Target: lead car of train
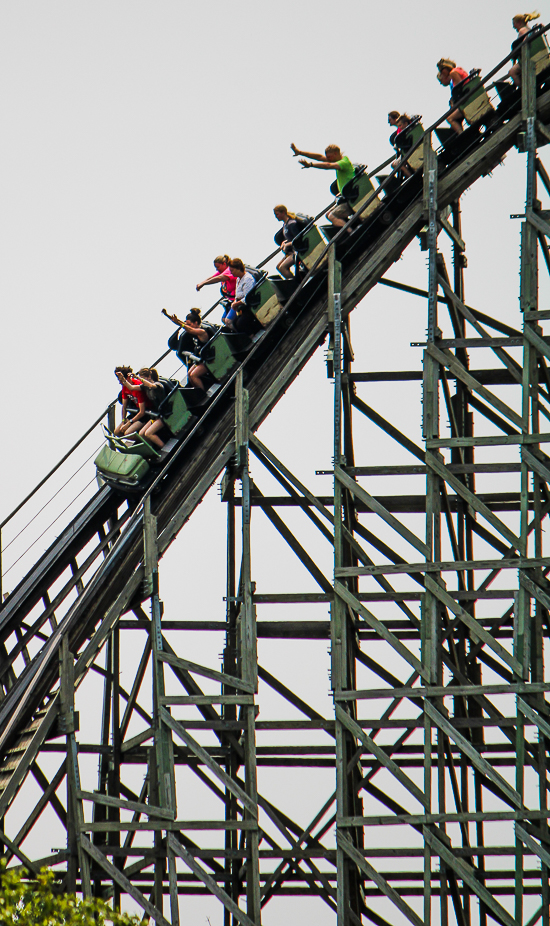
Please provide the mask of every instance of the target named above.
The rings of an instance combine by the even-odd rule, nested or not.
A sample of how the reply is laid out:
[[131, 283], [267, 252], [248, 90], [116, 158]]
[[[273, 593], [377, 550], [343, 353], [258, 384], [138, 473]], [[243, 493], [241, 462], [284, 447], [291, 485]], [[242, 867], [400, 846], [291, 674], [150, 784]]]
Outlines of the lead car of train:
[[[311, 220], [293, 241], [297, 258], [295, 279], [289, 280], [257, 272], [255, 285], [246, 296], [247, 309], [254, 317], [258, 331], [252, 336], [233, 332], [219, 326], [199, 354], [207, 370], [207, 392], [172, 380], [164, 380], [165, 395], [157, 411], [166, 426], [167, 438], [162, 452], [137, 434], [133, 442], [107, 434], [106, 443], [95, 460], [98, 478], [126, 494], [143, 490], [157, 475], [168, 460], [194, 428], [200, 428], [202, 418], [212, 405], [231, 397], [230, 384], [241, 365], [246, 375], [253, 376], [259, 362], [269, 362], [270, 352], [298, 316], [306, 312], [324, 284], [326, 273], [326, 260], [319, 260], [338, 229], [331, 225], [319, 227]], [[364, 166], [356, 165], [356, 174], [340, 194], [360, 217], [336, 243], [336, 257], [345, 267], [375, 243], [387, 228], [421, 193], [424, 130], [419, 117], [415, 117], [409, 126], [392, 139], [398, 154], [409, 169], [376, 178], [380, 186], [376, 190]], [[458, 106], [469, 125], [461, 135], [450, 129], [435, 129], [441, 147], [436, 151], [439, 176], [482, 144], [521, 108], [521, 92], [506, 80], [498, 80], [491, 86], [497, 92], [492, 103], [476, 69], [452, 91], [451, 104]], [[550, 50], [542, 30], [532, 29], [530, 51], [537, 75], [537, 96], [550, 88]], [[183, 361], [194, 362], [198, 359], [177, 354]], [[178, 341], [172, 336], [170, 346]]]

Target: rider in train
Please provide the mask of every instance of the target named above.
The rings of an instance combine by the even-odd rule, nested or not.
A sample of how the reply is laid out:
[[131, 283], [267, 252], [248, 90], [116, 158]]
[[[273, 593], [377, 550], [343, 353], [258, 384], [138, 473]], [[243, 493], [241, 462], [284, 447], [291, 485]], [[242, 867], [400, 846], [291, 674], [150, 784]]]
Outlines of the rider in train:
[[[197, 356], [214, 333], [214, 328], [207, 323], [201, 321], [200, 309], [192, 308], [186, 317], [185, 321], [181, 321], [175, 314], [169, 315], [164, 308], [161, 312], [181, 328], [171, 336], [168, 342], [169, 347], [175, 351], [182, 360], [185, 354]], [[205, 365], [200, 360], [192, 363], [188, 368], [188, 384], [205, 392], [207, 388], [202, 381], [207, 372]]]
[[[512, 51], [520, 44], [523, 39], [531, 30], [530, 21], [540, 18], [540, 13], [536, 11], [529, 13], [516, 14], [512, 20], [513, 27], [518, 34], [518, 38], [512, 43]], [[508, 73], [514, 83], [517, 87], [521, 86], [521, 64], [517, 58]], [[543, 45], [547, 44], [543, 38]]]
[[153, 418], [158, 407], [165, 395], [165, 385], [160, 381], [157, 369], [144, 367], [139, 370], [135, 377], [141, 383], [141, 391], [143, 392], [148, 403], [148, 406], [143, 417], [127, 427], [124, 433], [125, 439], [138, 431], [142, 433]]
[[237, 278], [233, 275], [229, 266], [230, 260], [229, 255], [223, 254], [216, 257], [213, 262], [216, 269], [215, 273], [196, 285], [196, 289], [198, 293], [204, 286], [221, 283], [220, 291], [224, 308], [229, 308], [230, 304], [235, 298], [235, 291], [237, 282]]
[[[469, 78], [469, 73], [462, 68], [457, 67], [456, 63], [450, 59], [441, 58], [437, 64], [438, 71], [437, 78], [440, 83], [446, 87], [451, 86], [453, 91], [459, 83], [464, 87]], [[463, 130], [464, 115], [457, 107], [449, 116], [447, 121], [456, 133], [460, 134]], [[454, 100], [451, 94], [451, 105]]]
[[131, 366], [116, 366], [114, 373], [122, 387], [120, 398], [122, 405], [122, 416], [120, 424], [116, 427], [113, 433], [117, 436], [124, 436], [128, 429], [138, 423], [138, 428], [143, 422], [146, 410], [149, 406], [149, 401], [143, 391], [142, 382], [134, 375]]
[[277, 269], [282, 276], [287, 279], [295, 279], [291, 271], [291, 267], [296, 264], [297, 253], [293, 245], [293, 241], [310, 222], [310, 218], [306, 216], [300, 216], [292, 212], [288, 211], [285, 205], [279, 204], [274, 207], [273, 212], [276, 220], [283, 223], [282, 228], [278, 231], [274, 237], [276, 242], [281, 248], [283, 256], [277, 265]]
[[[355, 169], [347, 156], [343, 155], [339, 146], [332, 144], [327, 146], [324, 155], [303, 151], [297, 148], [293, 142], [291, 148], [295, 156], [302, 156], [299, 162], [303, 168], [311, 168], [336, 170], [336, 180], [338, 192], [341, 193], [345, 186], [355, 175]], [[351, 206], [344, 200], [329, 211], [326, 217], [335, 226], [342, 227], [346, 224], [347, 220], [353, 213]]]

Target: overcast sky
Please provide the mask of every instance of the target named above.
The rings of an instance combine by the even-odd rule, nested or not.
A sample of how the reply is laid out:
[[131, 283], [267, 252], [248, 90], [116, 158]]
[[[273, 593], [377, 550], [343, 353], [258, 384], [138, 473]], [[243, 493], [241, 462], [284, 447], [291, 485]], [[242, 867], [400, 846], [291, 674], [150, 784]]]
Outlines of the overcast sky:
[[[510, 21], [517, 3], [465, 0], [459, 5], [425, 0], [416, 5], [398, 0], [388, 6], [366, 0], [250, 2], [105, 0], [4, 0], [0, 5], [0, 176], [2, 206], [0, 224], [4, 450], [0, 462], [2, 518], [70, 446], [116, 394], [115, 363], [148, 364], [162, 352], [173, 326], [159, 314], [162, 307], [180, 314], [195, 305], [205, 309], [218, 297], [214, 286], [196, 293], [194, 285], [210, 273], [212, 258], [222, 251], [256, 264], [271, 250], [278, 226], [271, 213], [276, 202], [312, 215], [330, 201], [326, 173], [300, 170], [289, 143], [316, 152], [335, 142], [354, 160], [374, 166], [389, 156], [387, 114], [391, 108], [421, 114], [426, 126], [447, 108], [448, 92], [437, 83], [435, 62], [442, 56], [453, 56], [461, 67], [489, 69], [505, 55], [514, 36]], [[468, 302], [518, 325], [519, 223], [508, 220], [524, 203], [524, 157], [511, 151], [505, 164], [463, 196], [463, 221], [469, 264], [465, 288]], [[313, 474], [331, 464], [331, 391], [320, 350], [261, 431], [261, 436], [317, 493], [330, 494], [331, 482]], [[160, 581], [168, 608], [181, 617], [223, 616], [224, 510], [213, 491], [164, 562]], [[408, 345], [425, 337], [426, 304], [378, 287], [353, 315], [357, 369], [419, 368], [421, 353]], [[326, 644], [286, 647], [260, 642], [260, 656], [267, 668], [298, 686], [313, 705], [330, 713]], [[283, 549], [273, 555], [271, 528], [261, 527], [266, 557], [255, 557], [253, 576], [264, 591], [315, 589]], [[377, 389], [361, 393], [378, 408], [384, 408], [420, 442], [420, 390]], [[281, 773], [278, 781], [289, 811], [306, 823], [331, 790], [330, 777], [304, 793]], [[387, 276], [425, 286], [425, 256], [415, 242]], [[358, 463], [396, 462], [388, 443], [367, 432], [356, 437], [365, 455]], [[209, 558], [208, 586], [182, 588], [182, 564], [188, 568], [202, 555]], [[192, 923], [221, 923], [218, 903], [191, 903]], [[194, 641], [196, 659], [216, 661], [224, 640]], [[264, 923], [278, 926], [283, 911], [307, 909], [281, 901], [268, 906]], [[330, 550], [314, 538], [313, 549], [328, 576], [331, 572]], [[334, 920], [323, 904], [315, 904], [319, 926]], [[75, 481], [81, 487], [95, 476], [90, 462]], [[272, 485], [255, 467], [261, 486]], [[263, 619], [274, 619], [273, 609], [262, 610]], [[326, 618], [325, 608], [307, 616]]]

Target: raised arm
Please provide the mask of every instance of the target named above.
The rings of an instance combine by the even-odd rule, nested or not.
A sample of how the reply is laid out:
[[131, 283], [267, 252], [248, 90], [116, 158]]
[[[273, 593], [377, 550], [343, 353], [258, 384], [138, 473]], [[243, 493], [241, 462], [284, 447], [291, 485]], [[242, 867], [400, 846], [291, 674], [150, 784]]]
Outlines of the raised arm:
[[178, 319], [178, 317], [174, 314], [170, 315], [166, 310], [164, 307], [161, 311], [161, 314], [165, 315], [167, 318], [180, 327], [184, 326], [184, 322]]
[[196, 285], [196, 290], [199, 291], [203, 286], [217, 283], [222, 282], [228, 282], [232, 276], [228, 271], [221, 273], [215, 274], [207, 278], [200, 283]]
[[[304, 168], [329, 169], [333, 169], [338, 170], [337, 163], [325, 160], [320, 163], [313, 163], [301, 158], [299, 162]], [[309, 156], [312, 157], [312, 155]]]
[[310, 158], [317, 161], [327, 161], [326, 155], [309, 152], [301, 150], [296, 147], [294, 143], [291, 143], [291, 148], [295, 156], [299, 155], [305, 157]]

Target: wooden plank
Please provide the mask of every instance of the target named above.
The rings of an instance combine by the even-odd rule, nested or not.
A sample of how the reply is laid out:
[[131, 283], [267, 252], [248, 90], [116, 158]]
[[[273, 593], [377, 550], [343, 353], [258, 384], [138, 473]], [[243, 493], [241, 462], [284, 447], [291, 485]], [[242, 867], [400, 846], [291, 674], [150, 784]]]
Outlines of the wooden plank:
[[[416, 445], [412, 440], [402, 433], [393, 425], [385, 419], [356, 395], [352, 392], [351, 403], [353, 407], [360, 411], [374, 423], [411, 453], [414, 456], [423, 461], [425, 457], [424, 450]], [[422, 378], [420, 373], [419, 378]]]
[[407, 814], [337, 817], [336, 822], [338, 827], [349, 828], [373, 826], [399, 826], [403, 825], [415, 827], [443, 823], [486, 822], [503, 822], [527, 820], [539, 821], [550, 819], [550, 811], [524, 811], [479, 811], [475, 812], [422, 814], [416, 815]]
[[212, 772], [222, 783], [243, 805], [249, 811], [253, 818], [257, 819], [258, 809], [257, 805], [235, 781], [211, 756], [185, 729], [181, 722], [176, 721], [166, 709], [161, 707], [160, 712], [161, 718], [172, 730]]
[[174, 705], [192, 705], [196, 706], [221, 704], [226, 705], [248, 705], [250, 706], [254, 704], [254, 695], [229, 695], [209, 696], [205, 695], [199, 696], [168, 696], [166, 695], [159, 698], [160, 704], [167, 706]]
[[376, 757], [380, 764], [390, 772], [400, 783], [424, 808], [428, 807], [425, 795], [418, 787], [399, 767], [388, 755], [384, 748], [378, 746], [375, 742], [353, 718], [336, 703], [335, 708], [336, 720], [340, 723]]
[[171, 820], [175, 819], [175, 813], [171, 810], [135, 801], [120, 799], [96, 792], [78, 791], [76, 794], [77, 799], [81, 800], [90, 801], [97, 804], [129, 810], [148, 816], [152, 816]]
[[521, 454], [522, 461], [526, 463], [531, 470], [536, 473], [545, 481], [550, 482], [550, 469], [527, 449], [522, 447]]
[[476, 870], [459, 858], [425, 827], [423, 833], [425, 840], [428, 844], [463, 882], [468, 885], [471, 889], [495, 916], [502, 926], [518, 926], [517, 921], [511, 917], [505, 909], [494, 899], [493, 895], [480, 883]]
[[354, 610], [361, 615], [366, 622], [377, 632], [380, 637], [386, 640], [412, 667], [417, 672], [429, 681], [429, 676], [423, 665], [391, 631], [359, 602], [357, 598], [341, 583], [336, 581], [335, 584], [335, 592], [341, 598]]
[[522, 542], [490, 509], [453, 474], [449, 471], [439, 455], [428, 452], [426, 456], [426, 463], [432, 469], [452, 487], [456, 494], [461, 496], [469, 505], [481, 515], [516, 549], [520, 550]]
[[550, 224], [545, 220], [536, 212], [531, 209], [527, 209], [526, 216], [527, 222], [533, 226], [539, 233], [546, 237], [550, 237]]
[[524, 333], [525, 337], [536, 350], [550, 360], [550, 345], [547, 344], [544, 339], [537, 334], [530, 326], [526, 325], [524, 329]]
[[550, 723], [546, 720], [536, 711], [521, 698], [518, 698], [517, 704], [518, 710], [534, 724], [546, 738], [550, 738]]
[[462, 609], [454, 599], [436, 582], [426, 575], [425, 580], [426, 589], [430, 591], [456, 616], [469, 628], [475, 640], [478, 640], [490, 648], [519, 676], [523, 676], [523, 668], [519, 661], [504, 648], [488, 631], [484, 629], [474, 617]]
[[171, 852], [183, 860], [193, 873], [203, 882], [210, 892], [220, 900], [224, 906], [242, 926], [258, 926], [248, 916], [227, 894], [208, 873], [173, 835], [169, 834], [167, 842], [169, 848]]
[[144, 896], [129, 880], [120, 870], [110, 863], [103, 853], [94, 845], [90, 841], [83, 833], [79, 837], [83, 849], [92, 858], [108, 873], [109, 877], [143, 909], [147, 915], [153, 919], [161, 926], [171, 926], [157, 908], [148, 900]]
[[464, 241], [447, 219], [440, 214], [438, 220], [442, 228], [461, 251], [466, 251], [466, 245]]
[[80, 827], [81, 832], [101, 833], [116, 832], [123, 832], [192, 831], [216, 831], [227, 830], [236, 831], [257, 829], [257, 822], [250, 820], [179, 820], [171, 821], [151, 820], [146, 822], [134, 821], [123, 822], [117, 821], [106, 821], [94, 823], [83, 823]]
[[460, 362], [454, 355], [442, 351], [437, 348], [433, 344], [429, 343], [427, 349], [430, 355], [442, 365], [449, 369], [452, 373], [466, 385], [485, 399], [486, 402], [493, 407], [514, 424], [521, 430], [523, 426], [523, 418], [514, 411], [505, 403], [478, 382]]
[[158, 655], [159, 660], [165, 662], [174, 667], [220, 682], [220, 683], [244, 690], [248, 693], [253, 693], [253, 686], [239, 678], [200, 665], [185, 659], [166, 652], [163, 652]]
[[317, 498], [314, 494], [309, 491], [271, 452], [251, 431], [249, 438], [252, 450], [257, 451], [268, 459], [272, 464], [297, 491], [305, 498], [309, 501], [330, 524], [334, 524], [334, 517]]
[[335, 465], [335, 478], [359, 500], [380, 517], [409, 543], [425, 556], [429, 556], [429, 551], [427, 545], [422, 541], [405, 526], [400, 522], [376, 499], [368, 493], [352, 479], [347, 475], [341, 467]]
[[415, 926], [423, 926], [423, 922], [420, 918], [391, 886], [386, 879], [369, 864], [347, 836], [337, 831], [337, 842], [346, 854], [371, 881], [376, 884], [383, 894], [388, 897], [406, 918]]
[[[427, 467], [422, 465], [400, 466], [383, 466], [343, 467], [349, 476], [359, 476], [426, 475]], [[521, 469], [521, 463], [470, 463], [468, 464], [447, 464], [447, 468], [450, 472], [459, 474], [480, 473], [519, 473]]]
[[512, 435], [468, 437], [432, 439], [427, 440], [426, 445], [427, 449], [446, 448], [494, 446], [536, 444], [550, 442], [550, 433]]
[[515, 684], [461, 685], [435, 686], [425, 687], [404, 686], [400, 688], [387, 688], [341, 691], [334, 694], [335, 701], [360, 700], [374, 700], [410, 698], [414, 701], [427, 697], [470, 697], [478, 695], [505, 694], [525, 694], [530, 695], [550, 691], [550, 683], [530, 683], [526, 682]]
[[390, 564], [379, 566], [342, 567], [337, 572], [339, 576], [351, 576], [405, 573], [423, 573], [471, 570], [480, 571], [499, 569], [515, 569], [522, 570], [540, 567], [546, 568], [550, 566], [550, 557], [532, 558], [518, 557], [512, 558], [505, 558], [490, 560], [422, 562], [411, 564]]
[[522, 809], [523, 805], [521, 796], [494, 768], [488, 761], [484, 759], [471, 743], [454, 728], [451, 722], [440, 713], [430, 701], [426, 700], [424, 704], [424, 710], [432, 722], [447, 735], [470, 760], [480, 773], [493, 782], [507, 801], [517, 808]]
[[519, 577], [521, 586], [525, 588], [529, 593], [529, 594], [542, 604], [547, 610], [550, 610], [550, 596], [527, 575], [521, 572]]
[[521, 840], [528, 849], [540, 859], [545, 866], [550, 866], [550, 852], [532, 838], [520, 824], [516, 822], [515, 829], [516, 836]]

